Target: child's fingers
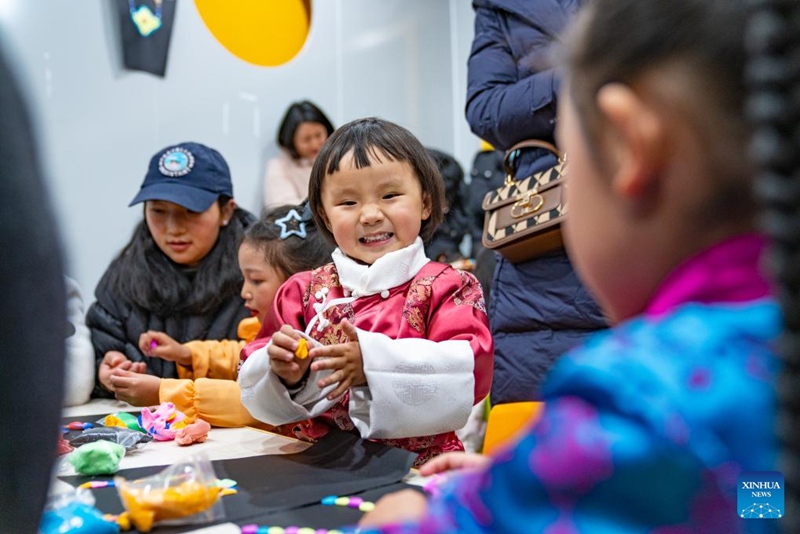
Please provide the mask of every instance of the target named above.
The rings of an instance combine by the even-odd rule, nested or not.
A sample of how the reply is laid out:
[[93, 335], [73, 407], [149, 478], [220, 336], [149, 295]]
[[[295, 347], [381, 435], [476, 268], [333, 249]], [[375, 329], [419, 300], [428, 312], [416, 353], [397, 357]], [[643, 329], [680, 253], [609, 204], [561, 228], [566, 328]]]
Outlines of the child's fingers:
[[298, 343], [297, 339], [285, 332], [279, 331], [274, 334], [272, 338], [272, 346], [281, 348], [292, 353], [297, 349]]
[[350, 342], [358, 342], [358, 334], [356, 328], [351, 324], [349, 320], [343, 319], [341, 322], [342, 329], [345, 334]]
[[294, 352], [291, 351], [277, 345], [273, 344], [268, 349], [268, 355], [270, 360], [280, 362], [292, 362], [295, 358]]
[[150, 355], [150, 351], [151, 349], [150, 344], [152, 339], [148, 331], [140, 335], [138, 343], [138, 346], [141, 352], [146, 355]]
[[329, 375], [317, 381], [317, 385], [321, 390], [333, 384], [338, 383], [344, 380], [345, 376], [344, 371], [338, 370]]
[[150, 335], [151, 341], [155, 341], [158, 345], [174, 342], [174, 339], [167, 334], [163, 332], [155, 331], [149, 331], [146, 333]]
[[344, 358], [336, 357], [332, 355], [325, 355], [324, 353], [317, 355], [311, 365], [312, 371], [333, 370], [342, 368], [345, 363]]
[[103, 362], [110, 367], [116, 367], [128, 360], [125, 355], [119, 352], [115, 351], [111, 351], [106, 353], [104, 357]]
[[122, 369], [119, 367], [112, 369], [110, 377], [131, 377], [135, 375], [135, 373], [128, 369]]
[[137, 373], [145, 373], [146, 371], [146, 364], [143, 362], [133, 362], [129, 370], [132, 372]]
[[341, 381], [335, 389], [327, 395], [327, 400], [333, 400], [339, 397], [345, 393], [349, 388], [351, 384], [350, 379], [346, 379]]
[[449, 471], [463, 469], [473, 469], [485, 467], [490, 463], [490, 458], [487, 456], [473, 454], [469, 454], [462, 452], [449, 452], [435, 457], [421, 466], [419, 470], [421, 475], [426, 476]]
[[132, 383], [132, 378], [128, 376], [120, 374], [112, 374], [109, 379], [115, 390], [125, 389]]

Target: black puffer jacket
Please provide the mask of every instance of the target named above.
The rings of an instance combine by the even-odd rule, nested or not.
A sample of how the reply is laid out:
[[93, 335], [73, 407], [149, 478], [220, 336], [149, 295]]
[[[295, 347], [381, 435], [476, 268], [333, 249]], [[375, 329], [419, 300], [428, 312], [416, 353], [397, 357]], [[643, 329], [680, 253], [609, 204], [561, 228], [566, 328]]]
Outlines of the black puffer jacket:
[[[175, 363], [156, 358], [145, 357], [138, 348], [138, 341], [141, 334], [148, 330], [163, 331], [181, 343], [193, 340], [212, 340], [237, 339], [238, 322], [249, 315], [240, 296], [241, 278], [237, 271], [239, 283], [237, 287], [229, 284], [228, 293], [217, 307], [203, 313], [177, 312], [172, 313], [158, 312], [135, 304], [133, 300], [114, 290], [112, 281], [120, 271], [120, 257], [111, 264], [96, 288], [95, 295], [96, 299], [87, 312], [86, 323], [90, 330], [96, 358], [94, 396], [103, 397], [113, 396], [97, 380], [97, 371], [107, 351], [120, 351], [133, 362], [146, 361], [148, 373], [163, 378], [178, 378]], [[237, 209], [227, 238], [236, 243], [246, 227], [254, 220], [253, 216], [245, 211]], [[172, 264], [179, 274], [193, 284], [196, 273], [191, 271], [181, 271], [179, 266]]]

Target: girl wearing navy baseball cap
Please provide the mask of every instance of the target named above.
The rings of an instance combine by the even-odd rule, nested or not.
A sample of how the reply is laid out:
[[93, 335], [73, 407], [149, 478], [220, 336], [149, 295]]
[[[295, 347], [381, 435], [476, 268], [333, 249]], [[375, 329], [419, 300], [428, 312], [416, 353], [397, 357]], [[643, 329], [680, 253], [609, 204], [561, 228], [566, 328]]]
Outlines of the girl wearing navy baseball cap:
[[[248, 314], [239, 295], [242, 279], [237, 264], [237, 246], [246, 228], [256, 218], [235, 205], [229, 167], [218, 151], [198, 143], [185, 142], [162, 149], [152, 157], [142, 186], [130, 205], [144, 203], [144, 216], [129, 242], [112, 262], [96, 288], [96, 301], [87, 312], [87, 324], [91, 331], [96, 361], [96, 384], [94, 396], [106, 397], [113, 396], [135, 405], [158, 404], [160, 381], [152, 378], [178, 378], [174, 362], [144, 356], [138, 348], [139, 335], [148, 330], [162, 331], [181, 342], [197, 339], [235, 339], [239, 321]], [[133, 394], [115, 391], [113, 382], [116, 375], [138, 380]]]

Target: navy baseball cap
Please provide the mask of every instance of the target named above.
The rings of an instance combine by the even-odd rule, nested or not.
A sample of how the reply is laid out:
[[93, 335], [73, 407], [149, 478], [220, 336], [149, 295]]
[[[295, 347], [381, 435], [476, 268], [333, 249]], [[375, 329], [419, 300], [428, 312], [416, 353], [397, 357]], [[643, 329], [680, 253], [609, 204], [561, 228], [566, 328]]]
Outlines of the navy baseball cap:
[[219, 152], [202, 144], [191, 142], [184, 142], [161, 150], [151, 158], [148, 170], [139, 192], [129, 205], [130, 206], [149, 200], [160, 200], [174, 203], [194, 212], [205, 212], [221, 196], [233, 197], [233, 190], [229, 167]]

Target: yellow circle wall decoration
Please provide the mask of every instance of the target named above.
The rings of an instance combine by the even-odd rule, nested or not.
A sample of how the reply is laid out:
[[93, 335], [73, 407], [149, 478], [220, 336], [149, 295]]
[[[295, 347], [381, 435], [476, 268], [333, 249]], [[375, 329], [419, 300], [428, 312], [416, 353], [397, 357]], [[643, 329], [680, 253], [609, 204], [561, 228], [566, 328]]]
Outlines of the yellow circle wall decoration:
[[195, 0], [195, 4], [202, 19], [213, 36], [231, 53], [243, 60], [261, 66], [278, 66], [291, 60], [302, 48], [308, 38], [311, 16], [311, 0]]

